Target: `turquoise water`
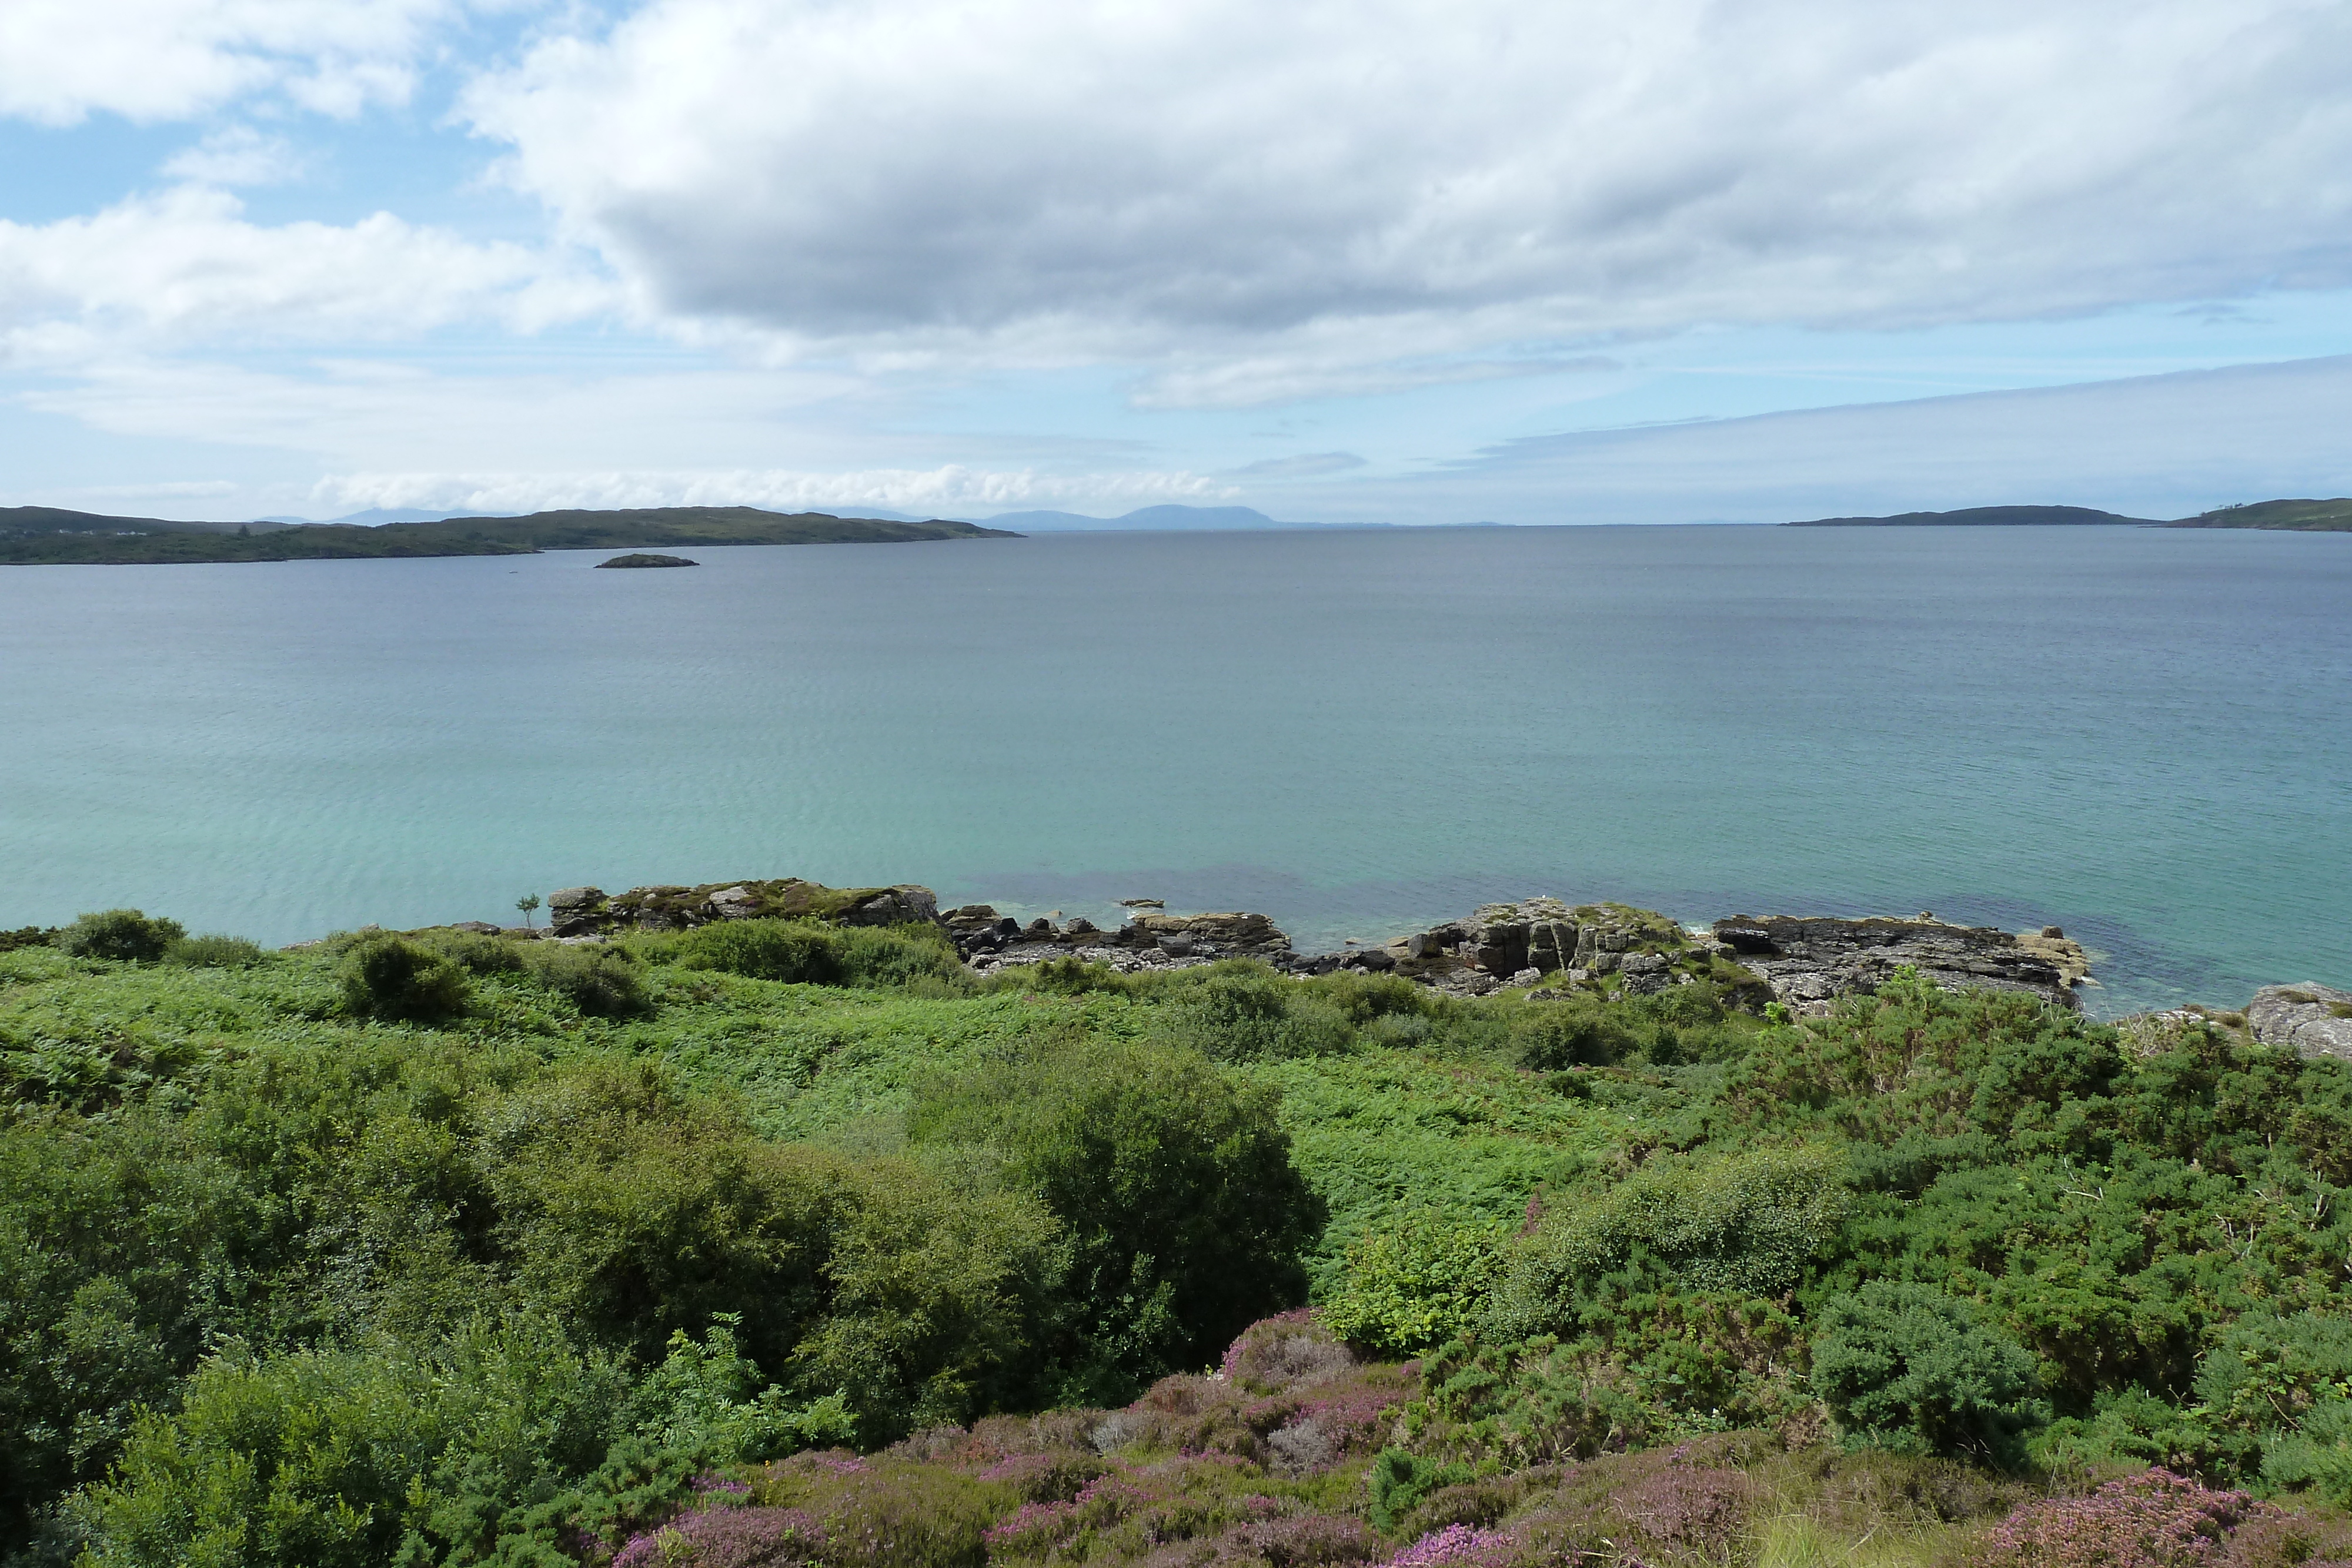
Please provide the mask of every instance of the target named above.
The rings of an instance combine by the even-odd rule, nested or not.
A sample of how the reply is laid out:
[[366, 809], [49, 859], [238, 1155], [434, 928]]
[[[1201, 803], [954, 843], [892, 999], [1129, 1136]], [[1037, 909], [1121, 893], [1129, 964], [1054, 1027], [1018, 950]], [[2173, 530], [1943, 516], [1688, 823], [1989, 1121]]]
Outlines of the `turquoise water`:
[[2265, 980], [2352, 980], [2352, 537], [2120, 528], [1822, 530], [1686, 528], [1063, 536], [1004, 542], [700, 550], [698, 570], [597, 572], [598, 553], [464, 559], [0, 570], [0, 925], [123, 904], [277, 943], [349, 925], [505, 917], [523, 892], [760, 875], [929, 883], [947, 899], [1105, 915], [1120, 896], [1267, 911], [1307, 946], [1387, 935], [1505, 895], [1618, 896], [1696, 922], [1732, 913], [1919, 911], [2015, 927], [2057, 922], [2103, 953], [2101, 1011], [2182, 998], [2235, 1003]]

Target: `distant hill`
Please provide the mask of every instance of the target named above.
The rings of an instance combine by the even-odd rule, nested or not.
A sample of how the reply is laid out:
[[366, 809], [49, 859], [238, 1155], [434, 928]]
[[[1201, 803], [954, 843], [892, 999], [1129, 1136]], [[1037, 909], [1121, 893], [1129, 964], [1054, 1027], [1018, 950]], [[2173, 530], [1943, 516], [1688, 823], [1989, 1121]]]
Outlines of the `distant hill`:
[[341, 524], [203, 523], [106, 517], [40, 507], [0, 508], [0, 564], [227, 562], [231, 561], [519, 554], [566, 549], [637, 549], [672, 545], [756, 545], [852, 542], [871, 543], [1019, 537], [1001, 529], [947, 520], [916, 522], [835, 517], [822, 513], [781, 514], [751, 507], [693, 507], [607, 510], [560, 510], [513, 517], [476, 517], [364, 527]]
[[1799, 527], [2093, 525], [2152, 525], [2157, 519], [2136, 518], [2084, 507], [2059, 506], [2011, 506], [1969, 508], [1942, 512], [1916, 512], [1883, 517], [1846, 517], [1792, 522], [1782, 526]]
[[2175, 528], [2228, 528], [2303, 531], [2352, 531], [2352, 498], [2320, 499], [2283, 499], [2223, 507], [2167, 525]]
[[474, 513], [461, 509], [402, 507], [393, 508], [373, 507], [362, 511], [321, 520], [290, 516], [274, 516], [257, 520], [298, 526], [341, 525], [373, 528], [388, 524], [442, 521], [452, 517], [479, 516], [511, 517], [513, 513]]
[[991, 518], [991, 525], [1033, 532], [1120, 530], [1152, 531], [1264, 528], [1290, 527], [1246, 507], [1202, 507], [1175, 504], [1165, 504], [1138, 509], [1116, 517], [1106, 518], [1055, 510], [1042, 510], [1006, 514]]

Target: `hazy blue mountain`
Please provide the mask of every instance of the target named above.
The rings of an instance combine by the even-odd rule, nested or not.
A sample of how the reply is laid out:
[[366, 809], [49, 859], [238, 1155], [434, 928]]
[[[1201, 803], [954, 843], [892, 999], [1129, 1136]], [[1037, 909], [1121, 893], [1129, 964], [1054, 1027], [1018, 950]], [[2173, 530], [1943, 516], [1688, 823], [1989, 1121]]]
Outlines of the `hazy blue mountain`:
[[1291, 527], [1246, 507], [1203, 507], [1165, 503], [1108, 518], [1055, 510], [1037, 510], [1005, 514], [986, 519], [991, 526], [1027, 532], [1097, 530], [1159, 530], [1244, 529]]

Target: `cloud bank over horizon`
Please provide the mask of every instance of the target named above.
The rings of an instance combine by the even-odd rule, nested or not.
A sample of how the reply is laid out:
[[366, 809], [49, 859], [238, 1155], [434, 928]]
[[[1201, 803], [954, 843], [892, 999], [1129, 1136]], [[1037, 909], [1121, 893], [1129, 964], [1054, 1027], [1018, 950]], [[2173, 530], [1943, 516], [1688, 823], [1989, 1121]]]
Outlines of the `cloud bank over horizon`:
[[[107, 9], [26, 0], [0, 11], [0, 155], [37, 176], [0, 204], [0, 438], [25, 454], [5, 499], [203, 495], [218, 514], [722, 494], [760, 505], [1123, 508], [1177, 498], [1339, 517], [1740, 515], [1837, 487], [1938, 507], [2028, 480], [2209, 503], [2262, 480], [2309, 489], [2345, 471], [2282, 386], [2347, 413], [2334, 359], [2352, 350], [2352, 5], [2309, 0], [1927, 6], [1847, 0], [1486, 0], [1160, 7], [900, 0], [639, 0], [604, 11], [522, 0], [135, 0]], [[1761, 430], [1847, 472], [1809, 490]], [[2040, 413], [2011, 431], [1963, 393], [2014, 393]], [[2131, 445], [2110, 407], [2177, 432], [2175, 444]], [[1771, 426], [1747, 416], [1905, 407]], [[2142, 391], [2151, 375], [2272, 365]]]

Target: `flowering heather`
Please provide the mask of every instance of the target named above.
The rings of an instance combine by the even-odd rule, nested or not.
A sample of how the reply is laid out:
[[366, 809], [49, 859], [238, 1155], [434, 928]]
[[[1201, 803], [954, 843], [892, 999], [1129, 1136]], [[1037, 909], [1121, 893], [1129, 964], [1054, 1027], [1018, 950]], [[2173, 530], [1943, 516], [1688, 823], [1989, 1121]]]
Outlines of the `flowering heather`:
[[1223, 1380], [1265, 1386], [1286, 1387], [1327, 1380], [1355, 1365], [1355, 1356], [1323, 1325], [1314, 1309], [1299, 1309], [1256, 1322], [1237, 1337], [1223, 1356], [1219, 1375]]
[[1744, 1476], [1736, 1470], [1675, 1463], [1619, 1487], [1611, 1499], [1614, 1511], [1650, 1541], [1661, 1546], [1716, 1556], [1726, 1555], [1744, 1531], [1753, 1506], [1753, 1490]]
[[1508, 1532], [1481, 1530], [1465, 1524], [1454, 1524], [1424, 1536], [1390, 1559], [1381, 1568], [1438, 1568], [1449, 1564], [1465, 1564], [1475, 1568], [1494, 1568], [1507, 1559], [1517, 1542]]
[[1294, 1421], [1312, 1421], [1340, 1452], [1377, 1444], [1408, 1395], [1401, 1381], [1360, 1375], [1317, 1391], [1300, 1402]]
[[2088, 1497], [2041, 1502], [2020, 1511], [1990, 1533], [1987, 1563], [2004, 1568], [2219, 1568], [2227, 1562], [2222, 1547], [2228, 1532], [2251, 1514], [2251, 1500], [2245, 1492], [2211, 1490], [2190, 1479], [2159, 1469], [2105, 1484]]
[[660, 1529], [639, 1534], [626, 1542], [614, 1558], [611, 1568], [791, 1568], [812, 1563], [825, 1542], [823, 1530], [809, 1515], [794, 1509], [728, 1507], [684, 1515]]
[[1012, 1555], [1038, 1555], [1083, 1531], [1112, 1525], [1139, 1508], [1167, 1500], [1118, 1477], [1105, 1474], [1087, 1482], [1069, 1501], [1027, 1502], [983, 1534], [990, 1550]]
[[985, 1531], [985, 1541], [991, 1551], [1017, 1555], [1035, 1555], [1060, 1540], [1066, 1531], [1074, 1509], [1071, 1502], [1027, 1502]]
[[1103, 1461], [1091, 1455], [1066, 1451], [1008, 1455], [979, 1471], [977, 1479], [1008, 1486], [1028, 1503], [1068, 1501], [1088, 1482], [1106, 1470]]

